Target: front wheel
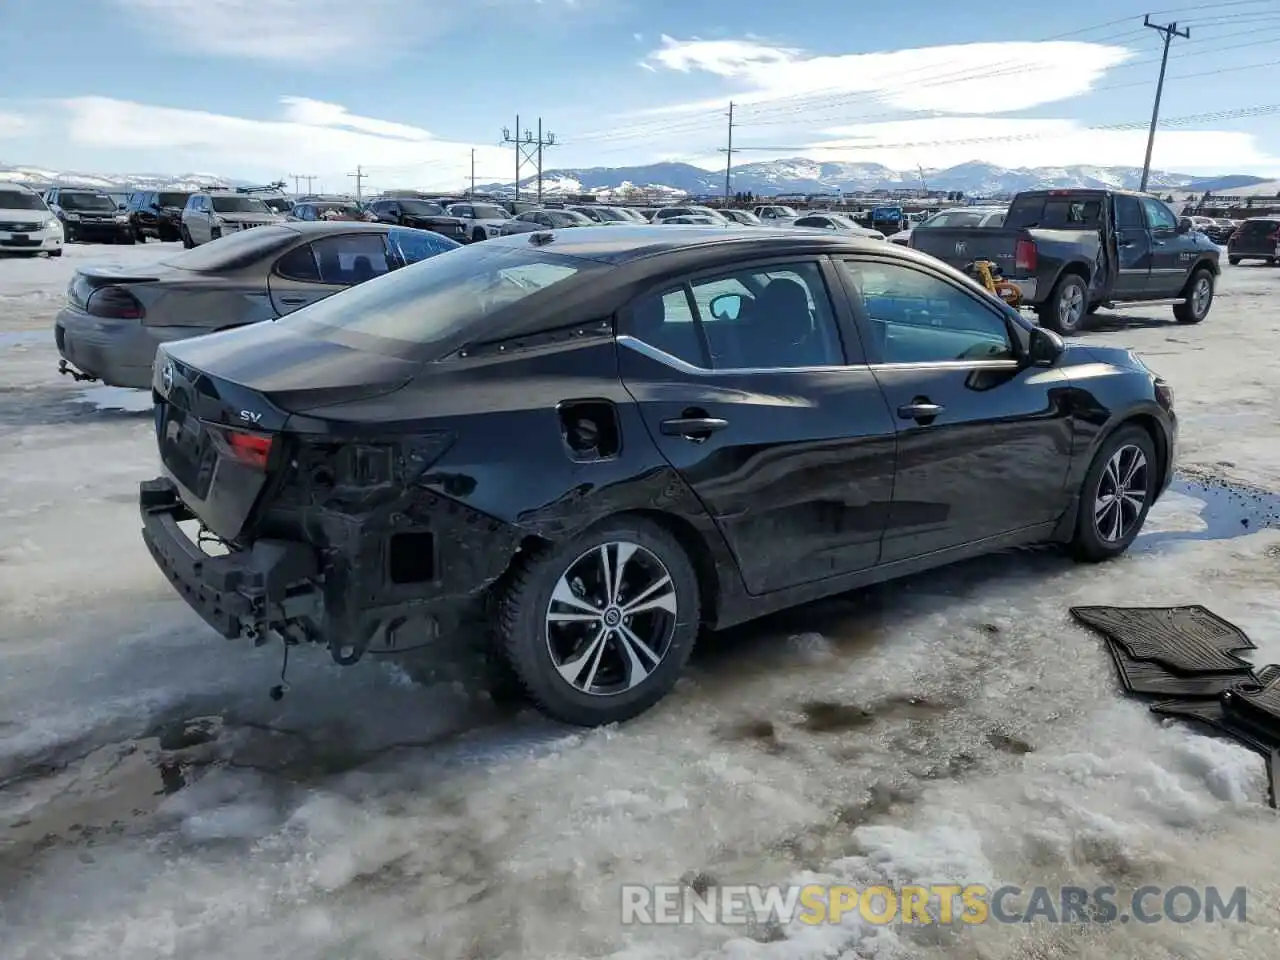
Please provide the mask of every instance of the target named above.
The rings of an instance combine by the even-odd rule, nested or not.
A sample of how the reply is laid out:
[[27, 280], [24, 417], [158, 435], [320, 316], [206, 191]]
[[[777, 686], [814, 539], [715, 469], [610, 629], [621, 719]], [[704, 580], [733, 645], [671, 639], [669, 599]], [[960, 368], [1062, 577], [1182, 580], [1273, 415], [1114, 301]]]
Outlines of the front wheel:
[[1146, 430], [1135, 425], [1122, 427], [1103, 443], [1089, 468], [1082, 487], [1076, 529], [1069, 548], [1076, 559], [1085, 562], [1098, 562], [1121, 555], [1128, 549], [1142, 528], [1156, 492], [1158, 467], [1154, 442]]
[[522, 560], [499, 600], [499, 639], [510, 667], [535, 704], [548, 716], [574, 725], [590, 727], [629, 720], [652, 707], [672, 690], [693, 648], [700, 622], [699, 588], [693, 564], [677, 539], [660, 526], [640, 517], [622, 517], [595, 527], [567, 542], [535, 552]]
[[472, 232], [472, 243], [478, 243], [484, 241], [487, 235], [484, 231], [478, 229]]
[[191, 249], [195, 246], [194, 241], [185, 225], [180, 230], [180, 237], [185, 249]]
[[1199, 323], [1208, 315], [1214, 296], [1214, 278], [1212, 272], [1205, 268], [1199, 268], [1192, 276], [1187, 287], [1187, 294], [1183, 303], [1175, 305], [1173, 309], [1175, 318], [1179, 323], [1190, 324]]
[[1083, 326], [1087, 315], [1088, 291], [1084, 279], [1076, 274], [1065, 274], [1059, 279], [1047, 301], [1037, 308], [1041, 324], [1049, 329], [1064, 335], [1070, 335], [1078, 332]]
[[1229, 265], [1233, 266], [1237, 266], [1241, 263], [1241, 258], [1236, 256], [1229, 256], [1228, 261]]

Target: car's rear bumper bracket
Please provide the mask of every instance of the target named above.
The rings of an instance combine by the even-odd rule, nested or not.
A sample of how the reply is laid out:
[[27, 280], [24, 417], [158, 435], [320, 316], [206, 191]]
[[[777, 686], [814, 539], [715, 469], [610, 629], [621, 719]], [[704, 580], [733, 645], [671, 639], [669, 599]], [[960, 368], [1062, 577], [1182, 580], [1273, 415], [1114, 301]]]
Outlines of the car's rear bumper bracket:
[[143, 539], [157, 565], [188, 604], [216, 631], [226, 638], [248, 637], [262, 643], [273, 630], [283, 634], [291, 623], [320, 623], [323, 619], [323, 602], [316, 580], [319, 574], [319, 559], [314, 549], [300, 542], [261, 539], [249, 549], [222, 556], [208, 556], [177, 524], [195, 518], [178, 496], [175, 485], [165, 477], [140, 484], [139, 499]]

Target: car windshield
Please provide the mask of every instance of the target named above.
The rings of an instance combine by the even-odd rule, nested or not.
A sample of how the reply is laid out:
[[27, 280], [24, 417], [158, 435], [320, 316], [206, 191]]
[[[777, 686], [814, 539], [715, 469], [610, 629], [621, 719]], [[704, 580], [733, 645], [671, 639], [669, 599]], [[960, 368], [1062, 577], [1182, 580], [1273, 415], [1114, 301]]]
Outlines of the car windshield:
[[6, 209], [13, 210], [35, 210], [42, 211], [46, 209], [44, 202], [38, 195], [24, 191], [8, 190], [0, 190], [0, 210]]
[[478, 219], [495, 219], [504, 220], [510, 218], [505, 210], [497, 205], [487, 204], [475, 204], [473, 207], [474, 217]]
[[359, 340], [368, 339], [396, 355], [419, 356], [425, 348], [454, 337], [470, 328], [479, 335], [485, 321], [498, 311], [568, 281], [593, 265], [588, 262], [531, 249], [479, 244], [462, 247], [332, 295], [290, 315], [289, 321], [296, 331], [322, 338], [349, 335]]
[[440, 216], [445, 215], [444, 209], [440, 204], [418, 200], [400, 200], [399, 204], [403, 211], [411, 215], [420, 216]]
[[795, 209], [788, 206], [774, 206], [769, 208], [775, 216], [793, 218], [797, 218], [799, 215]]
[[205, 244], [177, 254], [163, 261], [165, 265], [197, 272], [215, 272], [226, 269], [237, 269], [273, 253], [298, 239], [298, 232], [283, 226], [266, 225], [230, 234], [213, 243]]
[[732, 219], [740, 223], [750, 225], [762, 225], [762, 221], [754, 214], [748, 211], [737, 210], [731, 212]]
[[262, 200], [252, 197], [220, 197], [216, 196], [211, 198], [212, 208], [216, 213], [271, 214], [272, 210]]
[[545, 213], [555, 226], [579, 226], [590, 225], [594, 223], [592, 219], [574, 211], [562, 210], [546, 210]]
[[115, 211], [118, 205], [112, 198], [105, 194], [86, 192], [61, 192], [58, 196], [58, 204], [65, 209], [72, 210], [99, 211]]
[[354, 216], [361, 216], [361, 210], [355, 203], [325, 203], [315, 205], [316, 213], [322, 217], [330, 213], [339, 215]]
[[177, 192], [163, 192], [158, 194], [157, 204], [163, 207], [175, 207], [180, 208], [185, 206], [190, 194]]
[[937, 214], [917, 225], [915, 229], [952, 228], [960, 228], [981, 227], [987, 217], [991, 216], [991, 211], [973, 210], [958, 210], [954, 211], [945, 211]]
[[604, 219], [615, 222], [625, 222], [633, 219], [624, 211], [616, 207], [603, 206], [594, 208], [603, 216]]

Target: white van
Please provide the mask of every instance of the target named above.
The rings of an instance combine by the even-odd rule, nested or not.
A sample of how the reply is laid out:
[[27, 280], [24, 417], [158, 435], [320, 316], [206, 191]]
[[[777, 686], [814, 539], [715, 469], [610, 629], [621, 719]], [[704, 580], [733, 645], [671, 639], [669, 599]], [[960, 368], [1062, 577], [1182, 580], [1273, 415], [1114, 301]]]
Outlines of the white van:
[[61, 225], [39, 194], [23, 184], [0, 180], [0, 254], [21, 253], [32, 255], [44, 252], [53, 257], [61, 257], [64, 238]]

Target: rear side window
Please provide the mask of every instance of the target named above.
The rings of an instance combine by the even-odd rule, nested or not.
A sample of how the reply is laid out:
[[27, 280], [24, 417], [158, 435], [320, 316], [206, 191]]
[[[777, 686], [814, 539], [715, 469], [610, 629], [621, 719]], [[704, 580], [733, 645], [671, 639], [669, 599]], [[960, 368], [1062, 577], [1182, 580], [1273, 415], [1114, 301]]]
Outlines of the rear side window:
[[304, 282], [320, 282], [320, 275], [314, 252], [310, 244], [305, 244], [285, 254], [276, 262], [275, 270], [280, 276], [287, 279]]
[[367, 233], [328, 237], [314, 241], [312, 245], [319, 268], [321, 282], [336, 285], [353, 285], [365, 282], [390, 272], [390, 265], [383, 236], [379, 233]]
[[1242, 238], [1247, 237], [1260, 237], [1277, 230], [1280, 229], [1280, 221], [1256, 220], [1251, 221], [1246, 221], [1239, 229], [1239, 233]]
[[532, 249], [503, 247], [475, 244], [456, 249], [448, 256], [436, 256], [396, 271], [374, 283], [357, 285], [302, 309], [289, 317], [299, 330], [323, 337], [333, 332], [381, 342], [383, 348], [401, 354], [418, 355], [423, 347], [443, 342], [466, 332], [483, 339], [485, 322], [500, 311], [539, 294], [555, 295], [562, 286], [596, 264]]
[[447, 251], [457, 249], [463, 245], [440, 234], [428, 231], [399, 228], [392, 228], [387, 235], [387, 241], [393, 252], [406, 264], [412, 264]]

